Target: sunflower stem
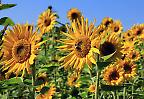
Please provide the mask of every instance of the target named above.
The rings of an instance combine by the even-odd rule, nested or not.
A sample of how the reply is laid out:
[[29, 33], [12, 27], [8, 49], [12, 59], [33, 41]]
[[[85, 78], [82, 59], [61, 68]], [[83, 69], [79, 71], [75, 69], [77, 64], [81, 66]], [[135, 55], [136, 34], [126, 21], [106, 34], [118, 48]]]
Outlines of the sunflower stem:
[[35, 90], [34, 86], [35, 84], [35, 75], [36, 73], [35, 62], [34, 63], [32, 66], [32, 87], [33, 85], [32, 92], [32, 99], [35, 99]]
[[113, 99], [117, 99], [117, 95], [115, 94], [117, 94], [116, 90], [114, 91], [113, 92]]
[[123, 99], [126, 99], [126, 87], [124, 87], [123, 90]]
[[134, 99], [133, 95], [134, 91], [134, 84], [132, 84], [132, 99]]
[[[96, 72], [97, 70], [96, 75], [96, 84], [95, 95], [95, 99], [98, 99], [99, 93], [99, 72], [97, 63], [96, 64]], [[97, 57], [97, 61], [98, 63], [99, 59], [99, 54]]]

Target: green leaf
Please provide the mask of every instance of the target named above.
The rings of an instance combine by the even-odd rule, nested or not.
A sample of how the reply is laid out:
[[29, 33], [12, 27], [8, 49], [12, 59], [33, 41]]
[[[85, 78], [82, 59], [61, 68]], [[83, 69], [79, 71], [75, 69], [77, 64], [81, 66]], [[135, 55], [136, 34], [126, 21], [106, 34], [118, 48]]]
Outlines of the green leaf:
[[102, 90], [107, 91], [113, 91], [122, 89], [124, 86], [114, 86], [106, 85], [102, 84], [101, 87]]
[[23, 82], [23, 79], [20, 77], [15, 78], [17, 77], [12, 78], [10, 79], [5, 81], [5, 84], [18, 84]]
[[97, 62], [97, 63], [99, 70], [101, 70], [108, 66], [111, 62]]
[[4, 17], [0, 19], [0, 25], [6, 26], [7, 25], [13, 26], [14, 24], [14, 22], [8, 17]]
[[114, 53], [101, 57], [104, 61], [108, 60], [110, 58], [114, 55], [116, 51]]
[[14, 7], [15, 6], [17, 5], [15, 4], [0, 4], [0, 10], [2, 10]]

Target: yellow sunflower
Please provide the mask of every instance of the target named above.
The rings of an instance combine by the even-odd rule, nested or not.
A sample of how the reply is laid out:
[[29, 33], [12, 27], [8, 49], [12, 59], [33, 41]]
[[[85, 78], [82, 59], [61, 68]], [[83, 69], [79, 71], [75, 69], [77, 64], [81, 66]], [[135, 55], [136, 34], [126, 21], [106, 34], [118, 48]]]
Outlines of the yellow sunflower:
[[80, 20], [82, 15], [81, 11], [80, 11], [76, 8], [71, 8], [67, 13], [67, 18], [71, 21], [76, 20], [74, 21], [79, 20]]
[[73, 86], [78, 87], [80, 86], [80, 81], [76, 81], [79, 79], [79, 75], [75, 73], [73, 74], [72, 74], [68, 77], [67, 84], [68, 86], [73, 87]]
[[77, 70], [81, 70], [83, 68], [84, 64], [88, 64], [89, 67], [91, 67], [92, 63], [96, 64], [95, 57], [94, 53], [99, 53], [99, 50], [96, 48], [92, 46], [92, 42], [93, 43], [95, 42], [93, 37], [94, 37], [96, 33], [94, 32], [96, 32], [94, 27], [94, 23], [90, 23], [92, 24], [88, 25], [88, 20], [87, 18], [85, 22], [83, 16], [81, 19], [81, 23], [83, 24], [79, 24], [79, 21], [76, 21], [72, 22], [72, 27], [68, 26], [67, 27], [68, 32], [66, 33], [63, 32], [63, 34], [67, 36], [68, 38], [60, 40], [62, 41], [60, 42], [64, 43], [64, 45], [59, 47], [59, 49], [67, 52], [71, 52], [66, 56], [65, 56], [59, 61], [63, 61], [63, 66], [65, 69], [72, 68], [76, 69]]
[[3, 38], [2, 51], [4, 53], [1, 64], [3, 65], [2, 67], [3, 71], [7, 70], [6, 75], [7, 77], [12, 73], [16, 74], [17, 77], [19, 73], [21, 71], [23, 71], [22, 76], [23, 76], [26, 69], [29, 74], [31, 72], [30, 67], [34, 62], [35, 57], [39, 47], [43, 42], [39, 42], [40, 38], [37, 32], [33, 32], [33, 27], [32, 25], [24, 24], [25, 25], [15, 24], [17, 25], [13, 26], [13, 29], [8, 29], [5, 34]]
[[126, 41], [122, 44], [124, 44], [123, 47], [123, 54], [127, 54], [128, 53], [132, 50], [134, 50], [134, 43], [136, 42], [132, 41]]
[[131, 61], [138, 61], [140, 59], [140, 55], [139, 51], [138, 51], [134, 49], [130, 50], [126, 55], [126, 59], [127, 58], [131, 59]]
[[93, 84], [92, 83], [89, 87], [89, 92], [94, 93], [95, 93], [96, 89], [96, 86]]
[[107, 83], [105, 84], [112, 85], [119, 85], [123, 83], [124, 79], [123, 74], [124, 74], [124, 70], [122, 68], [118, 67], [118, 65], [114, 63], [115, 64], [112, 64], [104, 69], [102, 72], [103, 80]]
[[133, 36], [132, 31], [132, 30], [130, 29], [124, 32], [123, 33], [122, 35], [123, 41], [127, 41], [132, 42], [130, 41], [135, 41], [135, 37]]
[[110, 25], [110, 30], [115, 33], [120, 34], [122, 32], [123, 28], [121, 22], [122, 21], [117, 20], [115, 21], [111, 24]]
[[105, 17], [105, 19], [104, 17], [101, 23], [103, 25], [107, 28], [109, 28], [110, 25], [113, 24], [113, 19], [109, 17]]
[[37, 22], [37, 25], [41, 32], [41, 33], [45, 33], [48, 32], [55, 26], [57, 17], [56, 15], [57, 14], [53, 12], [49, 9], [48, 9], [41, 14], [40, 15]]
[[53, 86], [51, 86], [49, 90], [44, 94], [40, 94], [36, 96], [36, 99], [52, 99], [52, 97], [55, 93], [56, 92], [56, 88]]
[[[35, 89], [37, 90], [35, 91], [41, 91], [42, 88], [48, 84], [47, 74], [44, 72], [45, 73], [40, 73], [36, 79], [36, 83], [37, 81], [39, 86]], [[40, 84], [41, 85], [39, 85], [39, 84]]]
[[124, 69], [124, 78], [127, 80], [135, 76], [136, 76], [136, 63], [135, 65], [132, 61], [128, 60], [124, 59], [126, 60], [120, 60], [116, 63], [120, 66], [118, 67]]
[[99, 49], [100, 53], [100, 57], [101, 57], [113, 54], [109, 59], [109, 61], [113, 61], [121, 58], [123, 54], [122, 51], [123, 47], [122, 49], [123, 45], [123, 43], [122, 43], [120, 38], [119, 37], [116, 33], [112, 33], [108, 31], [108, 34], [107, 32], [100, 36], [101, 37], [95, 38], [95, 41], [92, 45], [97, 47]]
[[134, 25], [131, 29], [134, 37], [136, 38], [140, 38], [144, 39], [144, 38], [141, 37], [144, 37], [144, 24], [136, 24], [138, 25]]

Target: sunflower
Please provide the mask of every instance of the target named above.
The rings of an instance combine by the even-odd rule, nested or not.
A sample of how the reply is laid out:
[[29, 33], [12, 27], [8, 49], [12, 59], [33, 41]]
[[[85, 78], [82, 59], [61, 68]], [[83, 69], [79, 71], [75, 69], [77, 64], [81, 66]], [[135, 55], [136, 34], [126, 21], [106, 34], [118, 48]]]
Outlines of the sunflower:
[[37, 99], [52, 99], [52, 97], [56, 91], [56, 88], [53, 86], [50, 87], [50, 88], [46, 93], [37, 95], [36, 98]]
[[80, 86], [80, 82], [76, 80], [78, 80], [79, 79], [79, 75], [75, 73], [71, 74], [68, 78], [67, 83], [68, 86], [73, 87], [73, 86], [78, 87]]
[[96, 48], [90, 45], [95, 42], [93, 37], [94, 37], [96, 33], [94, 32], [96, 32], [94, 27], [94, 23], [91, 23], [89, 27], [88, 23], [88, 19], [87, 18], [85, 22], [83, 16], [81, 19], [81, 23], [83, 24], [79, 24], [79, 21], [76, 21], [72, 22], [72, 27], [68, 26], [67, 27], [68, 32], [66, 33], [63, 32], [63, 34], [67, 36], [69, 38], [63, 39], [61, 40], [62, 44], [63, 42], [64, 44], [65, 45], [58, 47], [59, 49], [70, 53], [59, 60], [62, 61], [63, 61], [63, 67], [66, 69], [70, 68], [74, 68], [74, 69], [79, 71], [80, 70], [83, 68], [84, 64], [89, 64], [87, 65], [91, 68], [92, 63], [96, 64], [95, 57], [94, 53], [99, 53], [99, 50]]
[[124, 32], [123, 33], [122, 35], [123, 41], [131, 41], [129, 42], [134, 41], [135, 41], [135, 37], [133, 36], [132, 31], [130, 28], [129, 30], [128, 30]]
[[115, 33], [120, 34], [121, 33], [123, 28], [121, 22], [122, 21], [117, 20], [115, 21], [111, 24], [110, 25], [110, 30]]
[[131, 61], [138, 61], [140, 59], [140, 55], [139, 51], [138, 51], [134, 49], [133, 49], [129, 51], [126, 55], [127, 58], [131, 59]]
[[134, 25], [131, 29], [134, 37], [136, 38], [140, 38], [144, 39], [144, 38], [142, 38], [144, 35], [144, 24], [136, 24], [138, 25]]
[[136, 41], [125, 41], [123, 44], [123, 54], [126, 54], [130, 52], [130, 51], [135, 49], [135, 44], [134, 46], [135, 42]]
[[3, 71], [7, 70], [6, 74], [6, 78], [7, 77], [12, 73], [16, 74], [17, 77], [19, 73], [21, 71], [23, 71], [22, 76], [23, 78], [25, 70], [29, 73], [31, 72], [30, 67], [34, 62], [35, 57], [39, 47], [43, 42], [39, 42], [40, 38], [37, 32], [33, 32], [33, 26], [28, 24], [21, 25], [19, 24], [15, 24], [17, 25], [13, 26], [13, 31], [12, 29], [8, 29], [5, 34], [3, 38], [2, 51], [4, 53], [1, 64], [3, 65], [2, 67]]
[[108, 55], [112, 55], [109, 59], [109, 61], [113, 61], [121, 58], [123, 54], [122, 51], [123, 47], [122, 49], [123, 45], [123, 42], [122, 44], [121, 40], [116, 33], [112, 33], [108, 31], [108, 34], [106, 31], [104, 34], [97, 38], [95, 38], [95, 43], [92, 44], [92, 45], [97, 47], [99, 49], [100, 53], [100, 57], [107, 56]]
[[89, 92], [94, 93], [95, 93], [96, 87], [94, 84], [91, 84], [89, 87]]
[[110, 25], [113, 24], [113, 19], [109, 17], [104, 17], [106, 18], [103, 18], [102, 22], [100, 23], [106, 27], [106, 29], [109, 28]]
[[114, 64], [110, 64], [110, 66], [106, 67], [102, 72], [103, 80], [107, 83], [105, 84], [112, 85], [119, 85], [123, 83], [124, 79], [123, 74], [124, 74], [124, 70], [122, 68], [118, 67], [118, 66], [115, 62]]
[[76, 8], [71, 8], [67, 13], [67, 18], [71, 21], [75, 20], [76, 22], [77, 19], [80, 20], [82, 15], [81, 11], [80, 11]]
[[48, 84], [47, 74], [45, 72], [43, 73], [39, 73], [37, 78], [36, 79], [37, 84], [39, 85], [36, 89], [36, 91], [41, 91], [42, 88]]
[[56, 24], [56, 20], [57, 18], [56, 13], [53, 12], [49, 9], [48, 9], [41, 14], [40, 15], [37, 22], [37, 25], [41, 32], [41, 33], [45, 33], [50, 31], [54, 26]]
[[124, 69], [124, 78], [127, 80], [130, 78], [134, 77], [136, 74], [136, 64], [135, 64], [131, 61], [126, 59], [124, 60], [120, 60], [116, 63], [120, 66], [118, 67]]

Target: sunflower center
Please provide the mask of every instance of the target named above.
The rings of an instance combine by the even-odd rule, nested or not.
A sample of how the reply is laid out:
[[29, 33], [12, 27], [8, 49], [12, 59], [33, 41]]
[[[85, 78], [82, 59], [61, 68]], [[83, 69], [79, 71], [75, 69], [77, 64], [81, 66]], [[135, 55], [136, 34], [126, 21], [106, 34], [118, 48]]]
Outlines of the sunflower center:
[[142, 30], [138, 30], [136, 33], [136, 35], [140, 35], [142, 32]]
[[136, 57], [136, 53], [133, 53], [132, 55], [132, 59], [135, 59]]
[[14, 45], [12, 49], [12, 55], [16, 62], [22, 63], [28, 59], [30, 57], [31, 53], [31, 46], [26, 40], [22, 39], [22, 40], [17, 41]]
[[119, 27], [114, 27], [114, 32], [118, 32], [119, 31]]
[[100, 50], [101, 54], [105, 56], [113, 53], [116, 51], [115, 46], [110, 42], [105, 42], [101, 45]]
[[106, 21], [104, 25], [107, 27], [113, 22], [111, 21]]
[[114, 71], [109, 75], [111, 81], [112, 80], [118, 80], [119, 78], [119, 73], [116, 71]]
[[43, 77], [38, 77], [37, 80], [39, 83], [40, 84], [42, 84], [46, 82], [46, 79]]
[[52, 19], [48, 18], [44, 20], [44, 24], [45, 26], [49, 26], [51, 24], [51, 20]]
[[91, 42], [89, 38], [85, 36], [82, 37], [76, 41], [75, 46], [75, 48], [77, 56], [81, 57], [81, 58], [86, 56], [89, 52], [91, 47]]
[[72, 19], [77, 19], [78, 18], [78, 14], [76, 13], [72, 13], [72, 16], [71, 14]]
[[132, 70], [131, 66], [127, 65], [129, 64], [124, 64], [124, 67], [125, 73], [129, 74], [129, 72], [130, 74]]

